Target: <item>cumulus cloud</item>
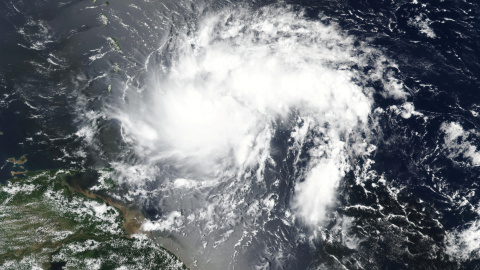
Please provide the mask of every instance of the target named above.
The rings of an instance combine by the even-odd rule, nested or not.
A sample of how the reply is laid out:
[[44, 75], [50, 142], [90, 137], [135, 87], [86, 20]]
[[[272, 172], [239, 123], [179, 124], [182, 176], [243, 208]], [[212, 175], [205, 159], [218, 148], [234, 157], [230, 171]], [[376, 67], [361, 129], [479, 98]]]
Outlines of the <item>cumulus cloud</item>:
[[414, 17], [409, 19], [408, 22], [409, 25], [417, 28], [421, 34], [422, 34], [430, 38], [435, 38], [436, 36], [435, 32], [434, 31], [431, 27], [432, 21], [428, 19], [426, 15], [422, 14], [423, 15], [418, 15]]
[[[298, 215], [309, 225], [318, 225], [325, 217], [327, 208], [335, 202], [335, 191], [342, 178], [351, 167], [350, 158], [356, 155], [368, 154], [368, 132], [373, 90], [365, 86], [371, 81], [380, 81], [385, 86], [383, 96], [403, 99], [407, 95], [401, 83], [385, 71], [390, 62], [379, 52], [342, 33], [337, 26], [306, 19], [302, 14], [286, 8], [267, 7], [255, 12], [247, 9], [228, 10], [206, 16], [191, 34], [180, 36], [172, 47], [168, 69], [152, 74], [160, 79], [139, 97], [136, 90], [127, 93], [129, 102], [112, 109], [109, 116], [120, 120], [126, 141], [134, 143], [137, 151], [151, 163], [169, 162], [182, 169], [195, 171], [197, 175], [177, 175], [174, 185], [176, 189], [195, 186], [193, 179], [217, 178], [222, 179], [242, 175], [262, 181], [265, 163], [276, 163], [270, 156], [272, 139], [278, 123], [298, 114], [297, 126], [292, 126], [292, 149], [300, 150], [307, 141], [311, 146], [307, 171], [299, 176], [292, 205]], [[245, 198], [235, 198], [225, 194], [216, 198], [216, 212], [229, 207], [233, 208]], [[236, 193], [246, 192], [244, 184], [238, 184]], [[368, 74], [362, 73], [362, 68], [370, 67]], [[258, 171], [254, 174], [249, 173], [252, 168]], [[316, 133], [313, 139], [306, 139]], [[228, 202], [220, 201], [228, 197]]]
[[446, 253], [454, 258], [454, 259], [464, 261], [472, 259], [476, 259], [480, 258], [480, 221], [477, 220], [469, 224], [467, 224], [466, 228], [447, 232], [446, 239]]
[[326, 216], [326, 207], [331, 206], [335, 199], [336, 190], [340, 181], [345, 175], [346, 170], [348, 166], [344, 159], [345, 153], [343, 153], [343, 144], [337, 142], [335, 146], [332, 146], [331, 152], [328, 157], [322, 158], [308, 173], [306, 179], [302, 182], [297, 183], [296, 188], [297, 195], [295, 203], [300, 215], [307, 224], [316, 225], [320, 224]]
[[444, 145], [448, 153], [448, 156], [453, 159], [461, 157], [468, 159], [472, 165], [476, 166], [480, 166], [480, 152], [478, 151], [476, 146], [471, 143], [468, 139], [470, 135], [477, 135], [476, 131], [472, 130], [464, 130], [462, 126], [458, 123], [454, 122], [448, 123], [443, 123], [440, 128], [445, 134], [444, 141]]

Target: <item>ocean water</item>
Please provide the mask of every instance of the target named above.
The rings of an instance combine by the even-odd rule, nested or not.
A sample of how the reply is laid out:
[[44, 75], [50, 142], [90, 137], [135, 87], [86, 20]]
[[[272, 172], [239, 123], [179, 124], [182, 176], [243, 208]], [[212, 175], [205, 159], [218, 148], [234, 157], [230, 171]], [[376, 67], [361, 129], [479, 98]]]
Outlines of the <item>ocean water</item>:
[[[480, 204], [477, 192], [480, 160], [479, 140], [480, 6], [474, 1], [143, 1], [131, 2], [71, 1], [5, 1], [0, 4], [0, 90], [0, 158], [27, 156], [26, 170], [58, 168], [89, 169], [112, 168], [117, 187], [110, 195], [142, 207], [149, 219], [142, 227], [193, 269], [480, 269]], [[0, 164], [0, 181], [7, 181], [14, 166], [6, 161]]]

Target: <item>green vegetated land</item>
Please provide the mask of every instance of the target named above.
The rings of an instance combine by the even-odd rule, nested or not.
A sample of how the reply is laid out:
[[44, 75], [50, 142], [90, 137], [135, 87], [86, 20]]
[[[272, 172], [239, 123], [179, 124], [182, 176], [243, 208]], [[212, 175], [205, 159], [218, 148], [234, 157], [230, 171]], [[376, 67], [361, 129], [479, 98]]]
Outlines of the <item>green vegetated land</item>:
[[[92, 192], [81, 188], [75, 179], [80, 173], [71, 171], [56, 170], [52, 171], [29, 172], [26, 177], [12, 179], [7, 184], [0, 187], [0, 269], [34, 269], [38, 268], [49, 269], [185, 269], [185, 265], [172, 254], [158, 245], [144, 234], [138, 234], [143, 216], [127, 207], [96, 195]], [[98, 190], [111, 184], [111, 180], [101, 177], [95, 188]]]

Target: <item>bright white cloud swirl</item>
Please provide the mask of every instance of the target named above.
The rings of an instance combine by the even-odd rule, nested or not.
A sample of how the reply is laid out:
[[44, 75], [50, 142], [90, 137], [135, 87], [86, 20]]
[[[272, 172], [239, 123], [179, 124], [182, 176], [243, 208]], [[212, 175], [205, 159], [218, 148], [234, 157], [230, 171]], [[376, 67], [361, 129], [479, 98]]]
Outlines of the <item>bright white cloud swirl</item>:
[[[177, 195], [174, 202], [163, 204], [163, 212], [174, 213], [147, 224], [144, 229], [157, 230], [179, 230], [189, 224], [199, 224], [205, 234], [226, 227], [234, 227], [240, 218], [253, 220], [263, 211], [271, 211], [276, 203], [274, 196], [246, 199], [251, 179], [261, 184], [267, 164], [274, 166], [283, 160], [272, 160], [272, 140], [280, 123], [295, 123], [290, 126], [289, 153], [297, 155], [296, 162], [300, 163], [302, 150], [307, 150], [309, 158], [304, 168], [294, 172], [298, 178], [294, 186], [294, 197], [289, 205], [294, 215], [284, 214], [291, 219], [297, 217], [310, 226], [319, 226], [327, 216], [328, 208], [335, 203], [335, 192], [342, 178], [355, 165], [353, 160], [369, 154], [375, 148], [368, 142], [372, 124], [373, 90], [367, 86], [371, 81], [380, 82], [384, 88], [382, 96], [405, 99], [406, 95], [401, 84], [387, 72], [387, 67], [395, 67], [380, 52], [345, 34], [336, 26], [305, 18], [302, 14], [288, 8], [267, 7], [254, 12], [248, 9], [229, 10], [205, 16], [191, 33], [178, 36], [168, 47], [169, 64], [158, 70], [149, 72], [155, 82], [139, 95], [137, 89], [129, 88], [125, 93], [128, 103], [112, 109], [109, 115], [121, 121], [124, 138], [135, 146], [137, 153], [146, 157], [146, 166], [154, 174], [159, 172], [151, 168], [156, 164], [171, 164], [176, 170], [176, 175], [164, 181], [161, 188]], [[130, 179], [138, 180], [138, 164], [134, 174]], [[226, 230], [221, 239], [226, 239], [233, 232]], [[129, 169], [123, 168], [123, 172], [128, 176]], [[204, 194], [201, 196], [189, 196], [185, 194]], [[218, 194], [211, 195], [214, 188]]]

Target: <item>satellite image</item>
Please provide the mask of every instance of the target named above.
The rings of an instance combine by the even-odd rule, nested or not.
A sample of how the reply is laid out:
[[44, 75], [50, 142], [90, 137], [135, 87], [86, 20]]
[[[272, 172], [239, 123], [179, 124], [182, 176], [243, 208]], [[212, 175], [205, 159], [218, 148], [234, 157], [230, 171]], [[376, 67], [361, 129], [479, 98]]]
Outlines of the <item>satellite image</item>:
[[480, 2], [476, 0], [227, 0], [1, 0], [0, 5], [0, 247], [0, 269], [56, 269], [327, 270], [398, 270], [403, 269], [480, 270]]

